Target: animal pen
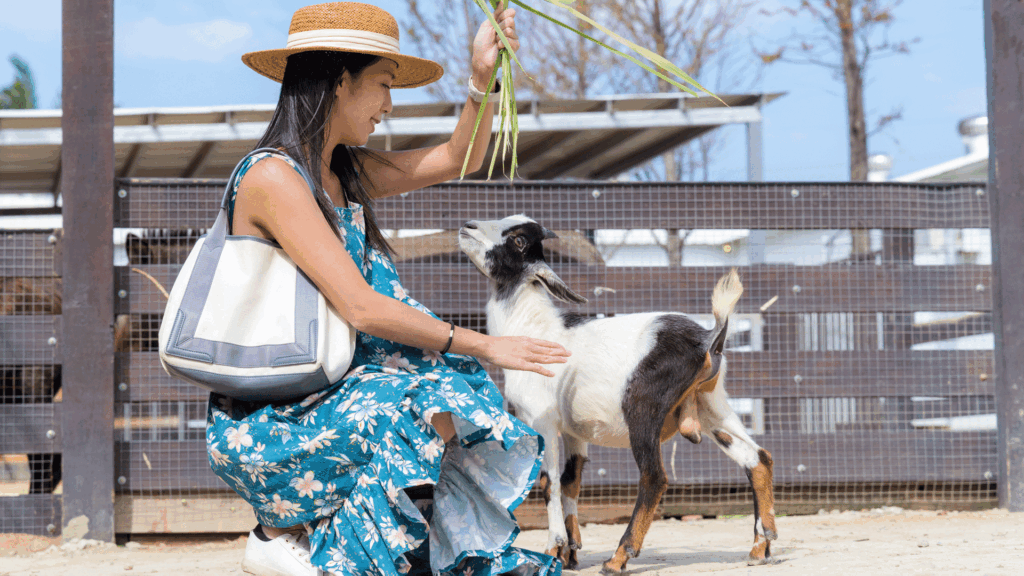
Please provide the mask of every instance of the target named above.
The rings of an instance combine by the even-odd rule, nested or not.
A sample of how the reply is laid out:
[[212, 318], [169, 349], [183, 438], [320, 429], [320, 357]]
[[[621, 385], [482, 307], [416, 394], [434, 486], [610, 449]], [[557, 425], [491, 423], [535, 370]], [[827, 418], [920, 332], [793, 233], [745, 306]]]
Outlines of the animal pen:
[[[730, 184], [527, 182], [513, 186], [475, 182], [440, 186], [379, 202], [383, 228], [404, 231], [395, 241], [399, 271], [407, 291], [442, 317], [469, 329], [485, 330], [486, 281], [459, 250], [453, 233], [468, 219], [492, 219], [523, 211], [561, 236], [547, 243], [549, 262], [566, 283], [591, 300], [576, 311], [599, 316], [658, 310], [683, 311], [708, 324], [710, 289], [728, 266], [738, 265], [746, 290], [733, 317], [726, 388], [756, 440], [774, 454], [777, 510], [786, 513], [885, 505], [972, 508], [996, 505], [997, 470], [992, 341], [975, 336], [992, 332], [990, 266], [973, 261], [988, 252], [988, 205], [984, 185], [750, 183]], [[157, 334], [166, 299], [156, 284], [169, 288], [201, 229], [216, 217], [224, 181], [135, 179], [120, 182], [114, 200], [114, 229], [133, 229], [126, 243], [127, 264], [114, 268], [115, 377], [112, 381], [116, 533], [245, 531], [252, 526], [252, 510], [209, 470], [205, 440], [206, 392], [167, 376], [158, 361]], [[42, 533], [59, 524], [60, 497], [52, 494], [60, 461], [60, 414], [61, 340], [73, 336], [61, 330], [60, 253], [68, 240], [57, 231], [7, 232], [3, 235], [5, 373], [3, 446], [6, 452], [31, 453], [31, 494], [4, 499], [3, 530]], [[664, 514], [749, 514], [752, 494], [741, 470], [707, 442], [694, 446], [678, 435], [662, 447], [671, 486], [662, 506]], [[629, 450], [594, 447], [583, 477], [582, 520], [629, 516], [639, 475]], [[937, 263], [929, 242], [951, 235], [967, 239], [950, 261]], [[650, 234], [661, 241], [661, 249], [631, 256], [630, 236]], [[850, 240], [854, 225], [868, 236], [870, 250], [858, 254]], [[525, 520], [537, 506], [536, 498], [524, 506]]]
[[[944, 508], [1024, 507], [1019, 409], [1024, 408], [1020, 372], [1024, 359], [1017, 333], [1024, 311], [1024, 259], [1021, 254], [1024, 170], [1015, 160], [1024, 149], [1019, 123], [1018, 63], [1010, 49], [1018, 27], [990, 33], [990, 105], [995, 159], [1007, 158], [990, 184], [820, 183], [668, 183], [580, 182], [451, 183], [379, 202], [382, 227], [395, 233], [399, 272], [409, 293], [441, 316], [469, 329], [485, 330], [486, 281], [459, 252], [453, 233], [466, 221], [525, 213], [562, 236], [547, 247], [552, 267], [570, 287], [591, 299], [579, 312], [596, 316], [660, 310], [685, 312], [709, 324], [709, 295], [718, 276], [737, 265], [744, 285], [727, 346], [729, 368], [725, 385], [751, 434], [775, 457], [776, 508], [779, 514], [886, 505]], [[113, 539], [114, 534], [244, 532], [253, 526], [252, 510], [210, 471], [205, 444], [206, 393], [169, 377], [160, 366], [156, 341], [165, 299], [156, 284], [169, 288], [197, 234], [213, 222], [225, 183], [217, 179], [114, 179], [111, 0], [64, 5], [64, 147], [61, 164], [65, 230], [0, 231], [0, 450], [9, 470], [22, 464], [23, 476], [7, 479], [0, 503], [0, 531]], [[742, 471], [706, 441], [695, 446], [677, 436], [662, 446], [670, 486], [660, 510], [664, 515], [751, 513], [751, 492]], [[638, 477], [630, 451], [592, 447], [580, 504], [582, 522], [627, 516], [633, 505]], [[114, 266], [114, 235], [131, 231], [121, 265]], [[537, 492], [520, 509], [523, 521], [542, 517]], [[991, 0], [987, 15], [1022, 10], [1008, 0]], [[639, 250], [638, 235], [658, 249]]]

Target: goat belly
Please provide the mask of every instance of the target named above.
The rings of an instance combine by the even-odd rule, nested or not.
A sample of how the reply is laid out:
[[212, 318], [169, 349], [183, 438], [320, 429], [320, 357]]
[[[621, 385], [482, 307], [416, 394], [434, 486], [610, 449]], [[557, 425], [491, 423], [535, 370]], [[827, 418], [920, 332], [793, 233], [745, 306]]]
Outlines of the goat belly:
[[628, 431], [622, 410], [622, 399], [625, 388], [624, 380], [612, 377], [601, 363], [592, 363], [586, 366], [573, 366], [571, 362], [564, 373], [568, 376], [560, 382], [556, 395], [561, 428], [566, 432], [586, 442], [608, 447], [629, 447]]

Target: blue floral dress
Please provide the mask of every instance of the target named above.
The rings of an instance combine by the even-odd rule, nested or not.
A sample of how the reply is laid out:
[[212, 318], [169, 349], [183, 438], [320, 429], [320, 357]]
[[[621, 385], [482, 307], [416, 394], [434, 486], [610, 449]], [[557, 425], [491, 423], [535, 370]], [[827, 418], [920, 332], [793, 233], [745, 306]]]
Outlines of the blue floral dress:
[[[510, 547], [519, 530], [512, 511], [525, 499], [539, 472], [543, 448], [542, 437], [503, 410], [501, 394], [478, 362], [471, 357], [410, 347], [359, 332], [351, 369], [342, 379], [321, 392], [288, 403], [266, 404], [238, 401], [213, 393], [208, 406], [207, 436], [209, 460], [214, 472], [252, 505], [259, 523], [279, 528], [304, 523], [309, 538], [312, 564], [324, 570], [347, 575], [440, 574], [483, 576], [511, 573], [521, 576], [559, 576], [562, 564], [550, 556]], [[404, 291], [391, 258], [366, 244], [363, 207], [355, 204], [339, 209], [345, 247], [373, 289], [422, 311], [431, 313]], [[446, 445], [428, 422], [438, 412], [451, 412], [459, 439]], [[433, 499], [411, 500], [404, 488], [433, 484]], [[267, 154], [253, 156], [239, 171], [234, 188], [249, 168]]]

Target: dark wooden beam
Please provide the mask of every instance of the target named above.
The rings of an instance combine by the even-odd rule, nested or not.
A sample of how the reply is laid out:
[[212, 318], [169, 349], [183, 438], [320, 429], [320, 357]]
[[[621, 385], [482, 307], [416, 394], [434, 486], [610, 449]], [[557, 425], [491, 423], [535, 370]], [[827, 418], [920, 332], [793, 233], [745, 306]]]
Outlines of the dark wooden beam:
[[[989, 285], [990, 267], [982, 265], [932, 266], [811, 266], [766, 265], [738, 269], [746, 291], [737, 306], [737, 313], [758, 313], [760, 307], [773, 298], [778, 297], [769, 309], [768, 316], [786, 313], [839, 312], [989, 311], [991, 305], [987, 292], [975, 290], [977, 285]], [[693, 314], [710, 314], [710, 294], [718, 279], [729, 270], [724, 267], [607, 267], [576, 264], [552, 264], [552, 268], [574, 290], [591, 300], [578, 310], [588, 312], [622, 313], [669, 310]], [[396, 265], [405, 287], [415, 297], [437, 313], [483, 312], [488, 296], [487, 280], [470, 264], [454, 264], [401, 262]], [[116, 288], [125, 290], [134, 297], [117, 300], [114, 313], [162, 313], [167, 301], [150, 279], [119, 266], [115, 271]], [[181, 265], [138, 265], [169, 291]], [[616, 292], [605, 291], [596, 297], [594, 291], [596, 287], [613, 288]], [[679, 289], [651, 291], [651, 287], [673, 286]], [[799, 293], [794, 293], [793, 286], [800, 286]]]
[[[14, 404], [0, 405], [0, 422], [4, 423], [5, 433], [0, 436], [0, 454], [49, 454], [61, 452], [60, 424], [62, 403], [39, 403], [32, 404]], [[27, 400], [41, 400], [38, 396]], [[13, 435], [6, 431], [15, 431]]]
[[40, 536], [53, 536], [60, 535], [62, 499], [61, 494], [25, 494], [0, 497], [0, 526], [9, 519], [16, 520], [17, 532], [32, 534]]
[[18, 208], [8, 208], [0, 209], [0, 216], [17, 216], [40, 215], [46, 215], [61, 214], [62, 212], [61, 208], [57, 206], [51, 207]]
[[[770, 230], [872, 228], [892, 229], [957, 228], [988, 228], [989, 210], [983, 183], [926, 184], [890, 182], [798, 183], [679, 183], [515, 181], [514, 189], [505, 182], [455, 181], [427, 188], [407, 196], [382, 199], [377, 206], [382, 228], [425, 228], [458, 229], [467, 219], [492, 219], [523, 211], [551, 229], [596, 229], [675, 228], [700, 229], [766, 229]], [[119, 227], [166, 227], [167, 222], [180, 222], [180, 227], [205, 227], [215, 219], [225, 184], [224, 179], [131, 179], [121, 183], [130, 193], [120, 203], [127, 218]], [[195, 221], [182, 221], [181, 206], [190, 206], [187, 215]], [[756, 210], [737, 210], [736, 206], [757, 206]]]
[[1024, 420], [1021, 416], [1024, 412], [1024, 226], [1024, 163], [1020, 162], [1024, 154], [1024, 94], [1020, 91], [1024, 78], [1024, 62], [1019, 48], [1024, 42], [1024, 4], [1017, 0], [986, 0], [984, 5], [988, 100], [988, 118], [990, 151], [988, 196], [992, 214], [994, 334], [995, 338], [999, 434], [998, 445], [1000, 506], [1016, 511], [1024, 511]]
[[65, 368], [63, 372], [63, 403], [75, 409], [62, 411], [64, 467], [63, 538], [87, 538], [110, 542], [114, 541], [113, 374], [113, 205], [115, 176], [113, 130], [113, 0], [64, 0], [62, 11], [63, 94], [62, 147], [64, 222], [68, 242], [64, 248], [64, 292], [62, 349]]

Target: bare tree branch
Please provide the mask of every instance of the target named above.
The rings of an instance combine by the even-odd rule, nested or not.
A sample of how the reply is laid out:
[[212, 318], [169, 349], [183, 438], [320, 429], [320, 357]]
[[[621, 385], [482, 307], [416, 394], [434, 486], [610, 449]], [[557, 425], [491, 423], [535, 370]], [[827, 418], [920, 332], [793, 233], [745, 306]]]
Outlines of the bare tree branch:
[[[920, 40], [893, 42], [889, 36], [895, 10], [903, 0], [791, 0], [791, 5], [773, 11], [761, 10], [766, 16], [785, 15], [803, 26], [773, 48], [754, 50], [765, 64], [780, 62], [814, 65], [841, 72], [846, 93], [851, 180], [867, 180], [867, 137], [881, 131], [902, 117], [902, 109], [898, 108], [878, 119], [871, 131], [867, 131], [863, 96], [866, 70], [870, 63], [884, 57], [909, 53], [910, 45]], [[820, 42], [822, 38], [826, 38], [825, 49]]]

